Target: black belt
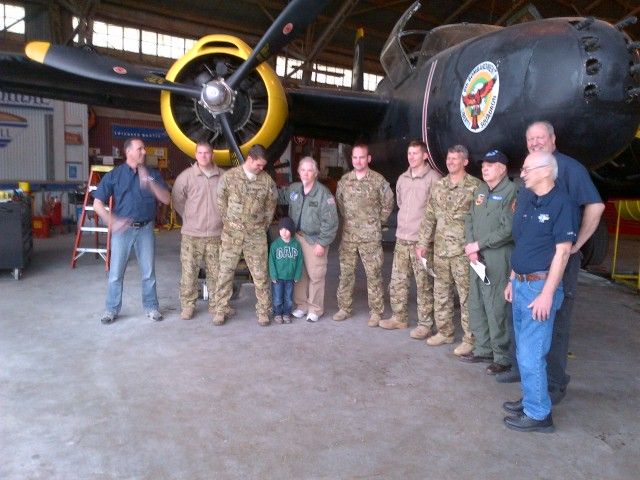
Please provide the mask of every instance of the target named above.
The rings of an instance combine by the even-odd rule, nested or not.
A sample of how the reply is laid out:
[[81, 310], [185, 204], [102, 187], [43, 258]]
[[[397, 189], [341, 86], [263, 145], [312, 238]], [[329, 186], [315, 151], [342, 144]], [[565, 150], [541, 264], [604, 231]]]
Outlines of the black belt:
[[150, 224], [150, 220], [146, 220], [148, 221], [135, 221], [131, 223], [131, 226], [135, 228], [140, 228], [146, 226], [149, 222]]
[[525, 274], [521, 274], [515, 273], [515, 279], [516, 279], [521, 282], [528, 281], [537, 281], [544, 280], [547, 278], [548, 274], [547, 272], [535, 272], [533, 273]]

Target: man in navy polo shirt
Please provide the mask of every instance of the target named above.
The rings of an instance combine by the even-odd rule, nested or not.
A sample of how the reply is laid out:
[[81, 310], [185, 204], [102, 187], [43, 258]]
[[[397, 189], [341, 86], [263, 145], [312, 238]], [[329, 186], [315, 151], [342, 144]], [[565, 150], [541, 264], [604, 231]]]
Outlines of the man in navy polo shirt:
[[[596, 230], [605, 207], [585, 167], [576, 160], [557, 151], [555, 143], [556, 139], [553, 127], [549, 122], [539, 121], [531, 124], [526, 131], [527, 147], [530, 153], [537, 152], [553, 153], [558, 165], [558, 177], [556, 183], [570, 198], [577, 210], [579, 229], [563, 278], [564, 299], [555, 321], [551, 348], [547, 359], [548, 365], [548, 385], [553, 405], [557, 404], [564, 398], [570, 378], [566, 371], [572, 313], [582, 255], [580, 249]], [[518, 380], [518, 369], [516, 363], [512, 363], [512, 371], [496, 376], [499, 382]], [[518, 197], [518, 201], [525, 195], [532, 195], [528, 190], [521, 188]]]
[[[146, 153], [143, 141], [138, 138], [130, 138], [124, 142], [125, 163], [108, 172], [102, 179], [94, 193], [94, 210], [112, 230], [110, 266], [105, 312], [101, 318], [103, 325], [114, 322], [120, 311], [122, 304], [122, 292], [124, 275], [131, 250], [134, 249], [141, 274], [143, 307], [147, 316], [156, 321], [162, 320], [156, 290], [155, 267], [155, 240], [153, 231], [156, 212], [156, 199], [166, 205], [170, 200], [170, 195], [166, 185], [157, 170], [145, 167], [144, 162]], [[106, 209], [105, 205], [113, 195], [113, 213]]]
[[514, 216], [512, 233], [515, 245], [511, 258], [512, 269], [509, 282], [505, 290], [505, 300], [512, 302], [513, 321], [522, 386], [522, 398], [514, 402], [504, 402], [503, 408], [514, 415], [503, 418], [506, 426], [514, 430], [552, 432], [554, 427], [551, 412], [551, 401], [547, 387], [546, 356], [550, 348], [555, 316], [564, 298], [562, 279], [576, 235], [577, 217], [573, 203], [555, 182], [558, 174], [558, 166], [553, 154], [544, 152], [533, 152], [526, 158], [521, 173], [525, 186], [532, 194], [518, 200]]

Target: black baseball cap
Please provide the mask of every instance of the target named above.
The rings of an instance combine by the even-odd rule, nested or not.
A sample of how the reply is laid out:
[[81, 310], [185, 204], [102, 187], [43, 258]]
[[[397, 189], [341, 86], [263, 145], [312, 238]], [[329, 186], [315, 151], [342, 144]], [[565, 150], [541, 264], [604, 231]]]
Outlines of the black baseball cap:
[[483, 158], [478, 163], [486, 162], [491, 163], [501, 163], [508, 166], [509, 160], [505, 154], [498, 150], [491, 150], [485, 154]]

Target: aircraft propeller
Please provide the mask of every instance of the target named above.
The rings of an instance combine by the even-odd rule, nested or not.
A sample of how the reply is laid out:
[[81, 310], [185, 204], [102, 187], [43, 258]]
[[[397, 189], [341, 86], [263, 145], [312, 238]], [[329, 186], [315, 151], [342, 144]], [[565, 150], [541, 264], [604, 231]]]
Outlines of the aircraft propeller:
[[78, 75], [107, 82], [140, 88], [162, 90], [195, 99], [202, 106], [213, 116], [219, 120], [223, 135], [227, 141], [231, 153], [242, 163], [243, 159], [230, 119], [236, 101], [236, 89], [253, 70], [276, 54], [307, 28], [321, 11], [328, 4], [330, 0], [292, 0], [274, 21], [255, 47], [250, 55], [228, 79], [222, 78], [227, 69], [219, 65], [214, 66], [218, 77], [210, 80], [200, 87], [171, 81], [143, 68], [116, 59], [78, 48], [51, 44], [47, 42], [30, 42], [25, 49], [28, 57], [37, 62]]

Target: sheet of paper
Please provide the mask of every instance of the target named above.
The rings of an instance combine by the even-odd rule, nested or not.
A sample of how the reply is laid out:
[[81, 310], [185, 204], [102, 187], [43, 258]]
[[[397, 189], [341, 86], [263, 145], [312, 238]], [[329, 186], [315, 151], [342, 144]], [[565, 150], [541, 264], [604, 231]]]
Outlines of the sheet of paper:
[[427, 259], [423, 257], [419, 257], [422, 264], [428, 274], [435, 278], [436, 276], [432, 268], [428, 266]]
[[486, 285], [490, 285], [490, 281], [486, 275], [486, 267], [483, 263], [479, 262], [476, 263], [470, 262], [470, 265], [475, 272], [477, 273], [480, 278]]

